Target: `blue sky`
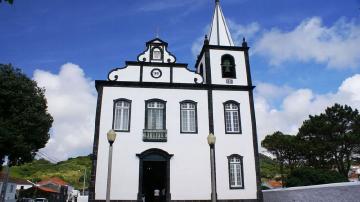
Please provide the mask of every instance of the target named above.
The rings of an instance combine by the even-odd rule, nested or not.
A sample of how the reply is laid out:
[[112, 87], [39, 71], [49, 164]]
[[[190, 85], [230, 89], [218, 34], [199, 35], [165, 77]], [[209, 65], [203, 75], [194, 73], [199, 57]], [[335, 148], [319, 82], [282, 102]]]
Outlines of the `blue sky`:
[[[158, 29], [160, 37], [169, 43], [169, 49], [177, 58], [178, 62], [187, 63], [191, 69], [194, 65], [196, 53], [203, 37], [208, 31], [214, 7], [214, 0], [120, 0], [94, 1], [36, 0], [32, 1], [16, 0], [13, 5], [0, 2], [0, 63], [11, 63], [46, 87], [50, 110], [58, 120], [72, 119], [75, 114], [58, 114], [62, 106], [52, 97], [74, 99], [61, 87], [49, 84], [65, 84], [70, 76], [83, 87], [78, 89], [89, 93], [83, 96], [95, 100], [96, 93], [93, 88], [93, 80], [105, 80], [109, 69], [123, 66], [126, 60], [135, 60], [137, 55], [145, 49], [145, 42], [155, 37]], [[360, 0], [348, 0], [344, 1], [332, 0], [220, 0], [233, 37], [237, 43], [245, 36], [248, 40], [251, 47], [251, 67], [253, 79], [258, 87], [256, 92], [258, 125], [260, 133], [270, 133], [277, 129], [293, 134], [309, 113], [319, 113], [328, 105], [338, 102], [358, 108], [360, 104], [360, 95], [356, 93], [360, 88], [359, 72], [360, 68]], [[60, 134], [56, 135], [57, 129], [64, 132], [71, 129], [60, 129], [64, 122], [58, 121], [53, 128], [53, 145], [61, 143]], [[95, 101], [91, 101], [83, 112], [91, 115], [77, 124], [89, 125], [92, 115]], [[78, 151], [75, 144], [72, 148], [61, 148], [70, 151], [67, 156], [81, 154], [90, 151], [88, 145]], [[72, 95], [80, 94], [73, 89]], [[276, 123], [267, 120], [276, 119]], [[66, 156], [58, 156], [59, 160]], [[90, 138], [83, 134], [83, 138]]]

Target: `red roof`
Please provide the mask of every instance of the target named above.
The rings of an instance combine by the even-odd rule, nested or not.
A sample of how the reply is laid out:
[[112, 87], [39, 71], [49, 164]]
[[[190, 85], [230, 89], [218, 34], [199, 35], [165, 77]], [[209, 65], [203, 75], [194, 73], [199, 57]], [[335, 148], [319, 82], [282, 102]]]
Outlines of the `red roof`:
[[273, 180], [269, 180], [267, 183], [273, 188], [278, 188], [282, 187], [282, 182], [280, 181]]
[[46, 192], [58, 193], [58, 191], [52, 189], [47, 187], [38, 187], [38, 189], [39, 189]]
[[68, 183], [61, 179], [57, 177], [54, 177], [44, 180], [41, 181], [37, 183], [37, 184], [41, 186], [42, 185], [48, 184], [50, 183], [63, 186], [68, 185]]

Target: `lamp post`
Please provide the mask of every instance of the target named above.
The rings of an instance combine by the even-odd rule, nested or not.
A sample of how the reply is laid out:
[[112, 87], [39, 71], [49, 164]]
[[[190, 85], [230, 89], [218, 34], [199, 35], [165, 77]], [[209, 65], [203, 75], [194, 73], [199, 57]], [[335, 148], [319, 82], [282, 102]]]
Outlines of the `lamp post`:
[[207, 138], [208, 143], [210, 147], [210, 154], [211, 172], [211, 200], [212, 202], [216, 202], [217, 201], [216, 186], [216, 182], [215, 165], [215, 153], [214, 146], [215, 148], [216, 137], [213, 135], [215, 134], [210, 133]]
[[106, 202], [110, 202], [110, 198], [111, 180], [111, 176], [112, 158], [112, 146], [116, 138], [116, 134], [114, 130], [110, 129], [107, 134], [107, 138], [109, 143], [109, 151], [108, 168], [107, 183], [106, 198]]
[[[83, 182], [82, 195], [84, 196], [85, 195], [85, 191], [86, 179], [86, 168], [84, 168]], [[80, 172], [83, 170], [78, 170]]]

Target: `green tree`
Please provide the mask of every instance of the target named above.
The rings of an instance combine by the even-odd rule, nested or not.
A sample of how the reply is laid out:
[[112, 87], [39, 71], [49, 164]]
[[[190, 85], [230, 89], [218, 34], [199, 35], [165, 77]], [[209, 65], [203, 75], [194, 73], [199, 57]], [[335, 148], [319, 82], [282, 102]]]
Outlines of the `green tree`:
[[302, 186], [314, 185], [331, 183], [344, 182], [348, 182], [347, 178], [337, 172], [332, 170], [328, 170], [311, 168], [296, 168], [288, 175], [285, 181], [285, 184], [287, 187]]
[[304, 121], [303, 125], [299, 129], [298, 137], [308, 148], [304, 151], [304, 155], [307, 165], [317, 168], [336, 168], [339, 173], [347, 178], [353, 158], [360, 153], [360, 116], [358, 110], [353, 110], [350, 106], [335, 104], [335, 105], [326, 109], [324, 113], [314, 116], [310, 116], [308, 120]]
[[18, 165], [27, 162], [32, 161], [37, 151], [45, 146], [49, 138], [49, 130], [52, 124], [53, 119], [47, 111], [47, 103], [44, 94], [44, 89], [38, 87], [36, 82], [30, 79], [18, 69], [16, 69], [11, 65], [6, 65], [0, 64], [0, 163], [3, 162], [5, 156], [9, 156], [10, 165]]
[[286, 135], [279, 131], [277, 131], [271, 135], [267, 135], [263, 141], [261, 143], [262, 147], [266, 148], [268, 152], [269, 152], [275, 156], [277, 161], [279, 165], [281, 177], [282, 182], [284, 182], [284, 168], [287, 167], [291, 170], [299, 163], [297, 147], [297, 144], [296, 137], [291, 135]]

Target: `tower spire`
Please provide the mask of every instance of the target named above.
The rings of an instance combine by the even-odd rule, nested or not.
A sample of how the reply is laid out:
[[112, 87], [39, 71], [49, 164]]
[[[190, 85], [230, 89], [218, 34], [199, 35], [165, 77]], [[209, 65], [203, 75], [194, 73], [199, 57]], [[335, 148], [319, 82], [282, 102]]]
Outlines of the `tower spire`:
[[234, 44], [229, 31], [227, 24], [220, 5], [220, 0], [215, 0], [215, 9], [213, 17], [210, 31], [209, 36], [209, 43], [210, 45], [229, 46], [234, 46]]

